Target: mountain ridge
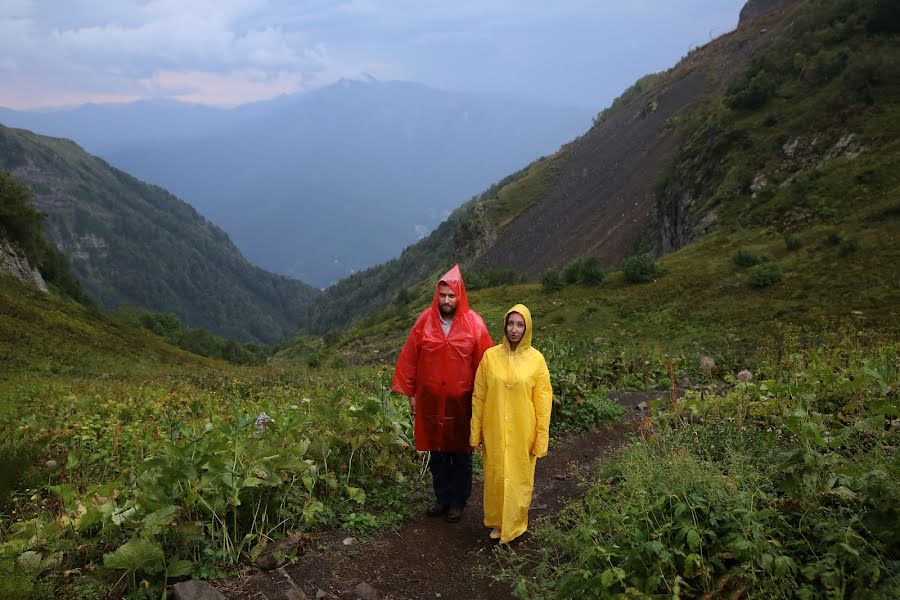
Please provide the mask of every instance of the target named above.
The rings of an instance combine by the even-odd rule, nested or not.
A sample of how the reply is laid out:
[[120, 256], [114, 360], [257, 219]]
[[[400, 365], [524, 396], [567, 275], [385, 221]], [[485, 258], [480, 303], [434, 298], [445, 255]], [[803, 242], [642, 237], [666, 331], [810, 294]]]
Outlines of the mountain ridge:
[[174, 313], [181, 321], [236, 340], [272, 342], [294, 332], [306, 320], [308, 303], [320, 292], [304, 283], [270, 273], [247, 262], [223, 231], [198, 214], [196, 210], [161, 188], [143, 183], [84, 151], [73, 142], [0, 126], [0, 170], [6, 170], [32, 191], [32, 204], [47, 214], [45, 229], [48, 238], [69, 256], [73, 270], [87, 294], [108, 309], [131, 303], [152, 311]]
[[[165, 187], [225, 230], [251, 262], [324, 288], [338, 279], [393, 257], [436, 227], [459, 202], [508, 172], [522, 167], [536, 156], [550, 153], [589, 124], [593, 111], [434, 89], [416, 82], [344, 80], [324, 88], [216, 113], [218, 121], [191, 132], [190, 116], [171, 117], [173, 124], [182, 124], [188, 133], [177, 138], [166, 132], [171, 126], [156, 118], [156, 138], [136, 137], [134, 143], [120, 140], [106, 146], [96, 141], [87, 148], [137, 178]], [[67, 137], [106, 135], [103, 127], [67, 132]], [[28, 115], [15, 114], [15, 125], [28, 126]], [[121, 129], [126, 133], [139, 119], [133, 119]]]

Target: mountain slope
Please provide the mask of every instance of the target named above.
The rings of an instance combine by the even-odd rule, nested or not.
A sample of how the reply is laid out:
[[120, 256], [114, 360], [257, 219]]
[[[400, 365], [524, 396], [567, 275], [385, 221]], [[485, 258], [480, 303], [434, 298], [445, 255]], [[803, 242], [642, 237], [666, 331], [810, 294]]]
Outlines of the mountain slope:
[[[558, 268], [578, 256], [597, 256], [609, 267], [636, 251], [670, 252], [711, 233], [733, 231], [741, 227], [776, 227], [778, 231], [857, 220], [859, 208], [884, 202], [896, 187], [898, 169], [898, 53], [896, 15], [883, 0], [849, 2], [834, 0], [822, 2], [751, 2], [738, 29], [692, 52], [669, 71], [642, 80], [605, 111], [588, 133], [464, 205], [428, 239], [407, 249], [404, 255], [319, 298], [320, 314], [332, 313], [328, 327], [364, 317], [363, 305], [345, 300], [372, 290], [384, 306], [401, 288], [414, 284], [400, 265], [414, 263], [416, 272], [434, 273], [458, 260], [468, 271], [509, 268], [535, 277], [548, 268]], [[737, 99], [760, 86], [765, 93], [759, 106], [742, 105]], [[424, 251], [425, 247], [444, 249], [438, 254]], [[353, 313], [339, 308], [341, 304], [354, 307]]]
[[197, 214], [195, 210], [161, 188], [147, 185], [93, 157], [71, 142], [0, 127], [0, 169], [9, 171], [32, 190], [34, 204], [47, 214], [46, 234], [70, 259], [73, 270], [87, 293], [107, 309], [130, 303], [158, 312], [173, 312], [184, 322], [231, 338], [270, 342], [294, 332], [305, 321], [308, 304], [319, 292], [301, 282], [267, 272], [246, 262], [223, 231]]
[[8, 378], [15, 380], [27, 372], [38, 375], [73, 374], [79, 377], [103, 376], [138, 372], [144, 369], [153, 370], [161, 366], [195, 366], [212, 364], [208, 360], [173, 347], [143, 328], [130, 327], [112, 319], [96, 308], [84, 306], [69, 298], [41, 291], [0, 272], [0, 385]]
[[[324, 287], [344, 276], [390, 258], [439, 224], [452, 208], [499, 177], [553, 151], [589, 124], [593, 110], [557, 107], [439, 91], [412, 82], [345, 81], [308, 93], [207, 114], [204, 109], [144, 103], [114, 107], [85, 107], [68, 112], [7, 114], [21, 126], [42, 125], [41, 132], [64, 131], [80, 144], [82, 135], [112, 164], [144, 180], [166, 187], [225, 230], [249, 260], [266, 268]], [[130, 142], [108, 125], [87, 131], [78, 121], [100, 122], [103, 115], [134, 137]], [[152, 131], [141, 130], [144, 122], [155, 125]]]

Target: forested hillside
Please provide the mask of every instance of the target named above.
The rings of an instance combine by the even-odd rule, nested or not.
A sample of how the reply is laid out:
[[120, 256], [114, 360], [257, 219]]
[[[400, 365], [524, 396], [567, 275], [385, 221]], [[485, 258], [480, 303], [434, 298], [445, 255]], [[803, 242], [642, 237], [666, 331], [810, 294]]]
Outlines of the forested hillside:
[[246, 262], [223, 231], [199, 215], [194, 209], [159, 187], [148, 185], [90, 155], [70, 141], [46, 137], [0, 126], [0, 170], [8, 171], [31, 190], [35, 207], [47, 214], [46, 231], [50, 240], [69, 258], [75, 274], [86, 293], [103, 307], [114, 308], [124, 305], [136, 305], [152, 311], [175, 314], [182, 321], [234, 339], [270, 342], [294, 332], [306, 322], [308, 305], [319, 291], [301, 282], [265, 271]]

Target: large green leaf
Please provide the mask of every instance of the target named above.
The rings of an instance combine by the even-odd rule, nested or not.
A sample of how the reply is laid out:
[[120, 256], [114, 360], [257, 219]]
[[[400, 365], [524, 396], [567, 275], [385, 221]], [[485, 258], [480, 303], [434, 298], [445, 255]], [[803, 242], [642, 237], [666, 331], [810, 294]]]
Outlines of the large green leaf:
[[142, 571], [148, 574], [154, 574], [163, 570], [164, 554], [161, 548], [155, 544], [139, 538], [134, 538], [111, 553], [104, 555], [104, 567], [136, 572]]

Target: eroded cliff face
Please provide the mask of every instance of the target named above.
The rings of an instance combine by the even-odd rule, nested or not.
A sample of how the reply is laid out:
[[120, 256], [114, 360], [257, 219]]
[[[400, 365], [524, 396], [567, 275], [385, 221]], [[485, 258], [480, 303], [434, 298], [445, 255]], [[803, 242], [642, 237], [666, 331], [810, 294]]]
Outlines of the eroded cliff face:
[[476, 266], [481, 269], [514, 268], [532, 276], [559, 267], [576, 256], [595, 256], [606, 266], [613, 266], [637, 250], [653, 250], [663, 253], [678, 249], [711, 223], [697, 221], [695, 205], [702, 203], [714, 180], [716, 163], [713, 159], [691, 172], [691, 182], [675, 178], [666, 185], [660, 185], [661, 179], [682, 144], [683, 128], [678, 125], [697, 104], [718, 100], [735, 76], [743, 70], [757, 53], [777, 41], [786, 28], [786, 19], [777, 6], [799, 5], [799, 0], [783, 0], [776, 2], [751, 1], [745, 8], [752, 23], [722, 36], [693, 51], [668, 72], [661, 74], [653, 85], [567, 146], [560, 175], [542, 199], [496, 230], [496, 242], [477, 254]]
[[9, 240], [4, 232], [0, 228], [0, 272], [13, 277], [23, 282], [44, 292], [48, 292], [48, 289], [41, 275], [36, 269], [32, 268], [24, 254], [18, 246]]

